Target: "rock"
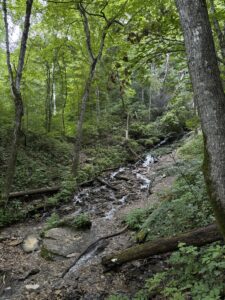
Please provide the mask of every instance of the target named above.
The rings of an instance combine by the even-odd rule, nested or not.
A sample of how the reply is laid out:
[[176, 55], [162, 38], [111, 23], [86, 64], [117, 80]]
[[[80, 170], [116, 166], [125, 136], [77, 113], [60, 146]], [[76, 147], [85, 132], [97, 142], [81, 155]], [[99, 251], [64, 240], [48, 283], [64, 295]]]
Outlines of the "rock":
[[29, 277], [37, 274], [40, 272], [40, 269], [36, 268], [29, 270], [22, 275], [22, 276], [18, 278], [20, 281], [24, 281], [25, 280]]
[[28, 253], [32, 252], [39, 249], [39, 240], [37, 236], [33, 234], [32, 234], [30, 235], [29, 235], [23, 240], [22, 247], [25, 252]]
[[14, 239], [16, 240], [12, 240], [7, 243], [9, 246], [14, 246], [12, 247], [20, 245], [23, 241], [22, 239]]
[[77, 253], [72, 253], [66, 256], [67, 258], [78, 257], [79, 254]]
[[25, 286], [26, 289], [32, 291], [39, 289], [40, 285], [38, 284], [29, 284]]
[[45, 233], [45, 236], [43, 241], [43, 245], [44, 249], [50, 253], [67, 258], [73, 256], [74, 253], [79, 254], [92, 242], [93, 242], [96, 234], [89, 230], [87, 231], [74, 231], [69, 228], [52, 228]]

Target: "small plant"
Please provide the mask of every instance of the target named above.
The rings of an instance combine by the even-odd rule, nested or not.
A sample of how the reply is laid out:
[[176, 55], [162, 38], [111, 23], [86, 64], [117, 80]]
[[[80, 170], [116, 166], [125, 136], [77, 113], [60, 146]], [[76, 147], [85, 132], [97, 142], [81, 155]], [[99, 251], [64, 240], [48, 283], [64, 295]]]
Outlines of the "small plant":
[[54, 212], [47, 220], [45, 227], [45, 231], [58, 226], [60, 222], [60, 218], [58, 214]]
[[[67, 223], [65, 220], [64, 223], [65, 225], [64, 226], [68, 226], [77, 229], [88, 229], [90, 228], [92, 224], [90, 219], [88, 215], [86, 214], [81, 214], [76, 217], [75, 217], [69, 221], [68, 219]], [[61, 224], [63, 225], [63, 223]]]
[[145, 221], [148, 216], [150, 215], [151, 211], [150, 209], [143, 209], [139, 208], [134, 210], [133, 210], [124, 217], [125, 224], [126, 223], [129, 227], [129, 228], [133, 230], [137, 230], [141, 229], [141, 228]]
[[186, 246], [183, 242], [179, 246], [179, 251], [173, 253], [168, 261], [170, 268], [163, 272], [155, 274], [154, 276], [146, 281], [145, 290], [149, 298], [153, 295], [162, 296], [168, 299], [191, 299], [196, 300], [203, 299], [212, 300], [223, 299], [225, 291], [224, 281], [225, 279], [225, 247], [218, 244], [213, 245], [199, 249], [193, 246]]
[[61, 219], [60, 218], [57, 213], [53, 213], [49, 219], [47, 221], [43, 231], [41, 234], [42, 236], [48, 230], [52, 228], [61, 227], [68, 227], [77, 230], [88, 229], [90, 228], [92, 224], [90, 219], [88, 215], [86, 214], [81, 214], [77, 216], [73, 217], [68, 217]]

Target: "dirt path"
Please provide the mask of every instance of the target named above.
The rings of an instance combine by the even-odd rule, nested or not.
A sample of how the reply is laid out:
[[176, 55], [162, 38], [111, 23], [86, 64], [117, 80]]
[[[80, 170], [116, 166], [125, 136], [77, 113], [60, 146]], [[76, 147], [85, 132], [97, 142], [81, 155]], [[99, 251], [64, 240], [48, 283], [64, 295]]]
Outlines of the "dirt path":
[[[92, 221], [92, 228], [84, 232], [74, 232], [69, 229], [61, 228], [51, 230], [47, 238], [41, 239], [39, 236], [44, 226], [46, 218], [38, 222], [34, 220], [12, 226], [1, 231], [0, 236], [0, 299], [89, 299], [107, 299], [108, 295], [117, 292], [132, 295], [144, 283], [144, 279], [150, 276], [154, 270], [160, 267], [160, 261], [152, 259], [145, 261], [137, 261], [126, 265], [115, 271], [105, 272], [100, 262], [102, 256], [129, 246], [133, 244], [132, 232], [127, 232], [102, 242], [98, 248], [83, 256], [64, 278], [61, 278], [63, 273], [89, 244], [98, 238], [121, 230], [125, 225], [121, 223], [124, 214], [135, 208], [145, 207], [157, 200], [157, 193], [170, 186], [174, 180], [174, 176], [166, 176], [165, 172], [175, 163], [170, 155], [164, 155], [155, 162], [148, 155], [145, 161], [137, 165], [119, 169], [115, 172], [105, 174], [103, 179], [116, 189], [97, 182], [91, 187], [84, 188], [75, 195], [72, 203], [61, 207], [58, 214], [71, 216], [83, 212], [88, 212]], [[40, 245], [37, 251], [25, 253], [21, 246], [21, 243], [28, 234], [38, 236]], [[54, 254], [47, 260], [43, 258], [43, 245]]]

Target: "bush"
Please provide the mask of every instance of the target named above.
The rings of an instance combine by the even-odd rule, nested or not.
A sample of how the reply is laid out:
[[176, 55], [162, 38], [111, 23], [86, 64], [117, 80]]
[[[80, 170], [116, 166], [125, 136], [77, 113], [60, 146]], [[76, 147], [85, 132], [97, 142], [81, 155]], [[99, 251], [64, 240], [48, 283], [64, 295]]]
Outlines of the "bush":
[[225, 247], [218, 244], [210, 245], [210, 246], [199, 249], [193, 246], [187, 246], [182, 243], [179, 246], [179, 251], [173, 253], [168, 261], [169, 269], [163, 272], [158, 273], [151, 278], [147, 280], [145, 287], [145, 293], [150, 297], [153, 295], [162, 296], [169, 299], [191, 299], [195, 300], [204, 299], [211, 300], [222, 299], [225, 295], [225, 288], [224, 284], [225, 276]]
[[43, 233], [52, 228], [61, 227], [68, 227], [77, 230], [85, 229], [89, 229], [90, 228], [92, 224], [90, 219], [88, 215], [86, 214], [81, 214], [77, 216], [72, 217], [68, 217], [61, 219], [58, 214], [54, 213], [53, 213], [47, 221], [43, 231], [42, 234], [43, 235], [45, 234]]

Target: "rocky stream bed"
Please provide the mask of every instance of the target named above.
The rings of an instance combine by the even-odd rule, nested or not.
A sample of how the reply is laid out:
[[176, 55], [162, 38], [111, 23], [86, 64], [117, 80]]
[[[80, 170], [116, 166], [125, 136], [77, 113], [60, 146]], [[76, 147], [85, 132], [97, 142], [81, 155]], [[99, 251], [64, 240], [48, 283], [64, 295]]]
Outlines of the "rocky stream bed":
[[[144, 160], [111, 172], [106, 172], [102, 175], [103, 181], [94, 181], [88, 186], [82, 188], [75, 194], [72, 203], [60, 207], [56, 212], [62, 216], [75, 216], [83, 212], [89, 213], [92, 223], [91, 229], [83, 231], [77, 231], [67, 228], [51, 228], [41, 239], [40, 235], [45, 224], [47, 216], [43, 214], [41, 221], [31, 220], [5, 228], [0, 233], [0, 299], [28, 299], [32, 300], [39, 299], [106, 299], [111, 294], [115, 293], [126, 294], [131, 296], [144, 285], [145, 279], [161, 268], [163, 263], [160, 257], [156, 256], [146, 260], [135, 261], [122, 266], [115, 270], [105, 270], [101, 263], [101, 257], [121, 249], [127, 248], [135, 243], [132, 232], [128, 230], [114, 237], [102, 240], [80, 256], [90, 245], [99, 238], [119, 232], [125, 227], [122, 223], [124, 214], [135, 208], [143, 208], [157, 201], [157, 193], [170, 186], [174, 180], [174, 176], [167, 176], [162, 171], [170, 168], [174, 163], [172, 156], [168, 154], [155, 158], [148, 154]], [[30, 238], [30, 243], [36, 242], [36, 250], [28, 253], [23, 249], [23, 241]], [[48, 261], [40, 255], [44, 248], [51, 254]], [[79, 259], [74, 266], [70, 268], [79, 256]]]

